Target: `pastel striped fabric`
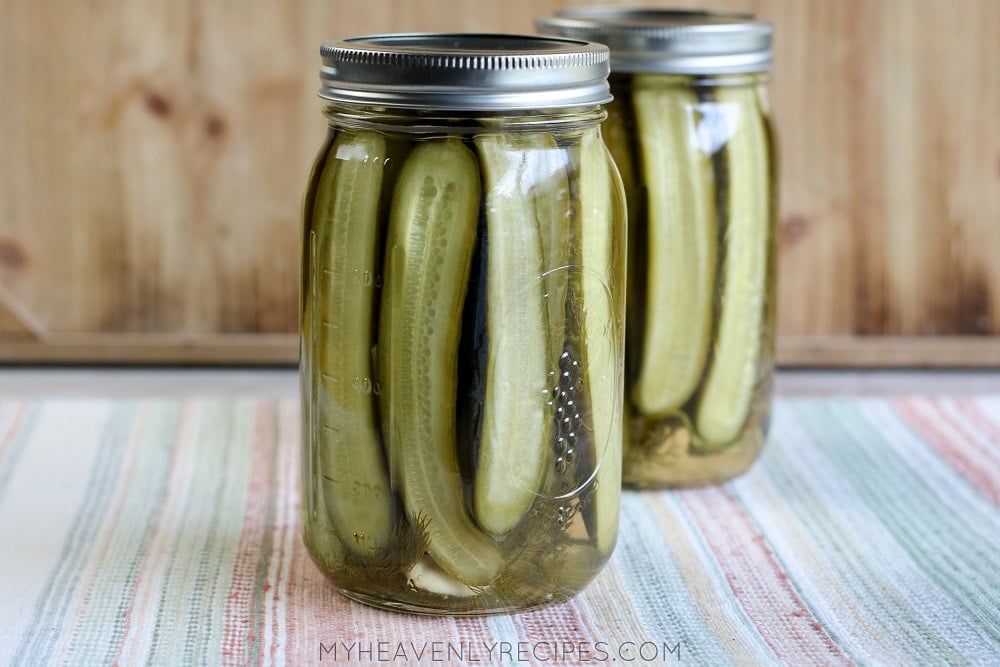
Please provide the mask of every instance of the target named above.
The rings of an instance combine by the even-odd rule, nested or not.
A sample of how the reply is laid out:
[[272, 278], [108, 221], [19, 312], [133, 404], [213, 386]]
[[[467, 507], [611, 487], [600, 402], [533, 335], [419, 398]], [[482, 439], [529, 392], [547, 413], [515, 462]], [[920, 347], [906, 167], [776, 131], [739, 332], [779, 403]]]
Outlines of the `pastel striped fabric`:
[[584, 593], [566, 603], [530, 613], [480, 618], [428, 618], [383, 612], [345, 600], [314, 569], [300, 541], [298, 514], [299, 420], [296, 400], [1, 400], [0, 408], [0, 664], [130, 665], [374, 663], [383, 660], [429, 664], [556, 664], [613, 662], [706, 664], [999, 664], [1000, 647], [1000, 396], [778, 400], [770, 443], [752, 472], [729, 484], [696, 490], [624, 494], [621, 535], [613, 560]]

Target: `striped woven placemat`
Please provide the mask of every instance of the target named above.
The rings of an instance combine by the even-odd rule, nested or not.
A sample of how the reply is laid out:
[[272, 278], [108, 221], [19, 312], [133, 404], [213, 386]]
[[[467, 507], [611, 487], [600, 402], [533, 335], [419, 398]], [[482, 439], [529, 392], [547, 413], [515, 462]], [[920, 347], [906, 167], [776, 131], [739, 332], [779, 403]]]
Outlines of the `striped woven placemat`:
[[299, 414], [294, 400], [2, 400], [0, 413], [0, 664], [309, 664], [323, 662], [519, 663], [682, 662], [701, 664], [998, 664], [1000, 657], [1000, 396], [778, 400], [770, 442], [759, 462], [744, 477], [722, 486], [675, 492], [625, 493], [618, 547], [610, 564], [586, 591], [567, 603], [529, 613], [478, 618], [428, 618], [383, 612], [347, 601], [324, 580], [307, 557], [299, 535], [298, 472]]

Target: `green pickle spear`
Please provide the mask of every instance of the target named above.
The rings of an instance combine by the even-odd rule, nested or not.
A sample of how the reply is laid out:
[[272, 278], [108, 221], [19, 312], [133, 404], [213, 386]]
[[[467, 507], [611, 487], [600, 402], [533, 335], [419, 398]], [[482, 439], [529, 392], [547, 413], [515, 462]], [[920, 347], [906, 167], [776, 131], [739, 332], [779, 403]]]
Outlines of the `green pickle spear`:
[[[316, 254], [317, 245], [314, 212], [318, 203], [317, 196], [321, 179], [325, 179], [327, 197], [332, 193], [332, 186], [335, 168], [327, 169], [330, 151], [335, 135], [332, 129], [311, 169], [302, 211], [304, 224], [303, 233], [303, 252], [301, 259], [303, 269], [300, 284], [300, 382], [299, 386], [302, 399], [302, 428], [307, 449], [303, 457], [303, 479], [314, 480], [315, 463], [314, 457], [317, 440], [315, 436], [313, 412], [315, 401], [315, 387], [310, 360], [314, 358], [315, 323], [314, 317], [318, 269]], [[320, 505], [318, 498], [321, 484], [307, 484], [303, 489], [303, 495], [308, 494], [308, 498], [303, 498], [303, 505], [317, 509]]]
[[720, 296], [720, 314], [712, 358], [695, 413], [695, 427], [702, 441], [710, 447], [722, 447], [739, 436], [748, 417], [757, 380], [761, 343], [761, 332], [765, 308], [770, 213], [768, 148], [765, 122], [758, 108], [755, 88], [743, 86], [720, 86], [716, 93], [717, 103], [735, 108], [736, 127], [726, 145], [726, 155], [728, 192]]
[[633, 95], [644, 179], [648, 186], [648, 241], [646, 323], [640, 371], [633, 390], [633, 400], [646, 415], [656, 417], [680, 409], [694, 393], [702, 376], [711, 334], [716, 259], [717, 229], [711, 156], [702, 151], [694, 134], [697, 104], [696, 94], [686, 86], [672, 85], [671, 77], [660, 75], [635, 75]]
[[370, 354], [376, 298], [373, 282], [380, 248], [379, 208], [387, 141], [378, 133], [365, 131], [340, 133], [332, 147], [318, 187], [314, 227], [317, 231], [315, 308], [324, 315], [313, 333], [316, 364], [312, 377], [316, 399], [314, 435], [318, 442], [319, 475], [325, 506], [331, 525], [347, 548], [360, 555], [371, 555], [388, 546], [391, 529], [391, 494], [380, 442], [380, 429], [371, 388], [373, 372]]
[[538, 220], [539, 211], [552, 210], [536, 199], [556, 197], [559, 187], [542, 186], [543, 171], [535, 161], [545, 158], [546, 147], [556, 148], [551, 136], [542, 133], [530, 135], [482, 134], [475, 139], [484, 175], [488, 245], [487, 324], [489, 352], [487, 364], [484, 413], [474, 492], [474, 511], [481, 527], [499, 537], [514, 528], [529, 508], [540, 489], [549, 455], [550, 421], [546, 393], [553, 350], [548, 320], [563, 317], [561, 308], [555, 317], [550, 313], [545, 294], [544, 257], [549, 220]]
[[441, 569], [468, 586], [484, 586], [494, 581], [504, 562], [494, 542], [476, 526], [465, 507], [456, 451], [455, 419], [456, 369], [463, 307], [475, 245], [481, 187], [476, 157], [457, 137], [420, 143], [407, 157], [400, 172], [393, 197], [386, 248], [386, 267], [378, 346], [381, 381], [389, 390], [383, 403], [391, 456], [400, 459], [394, 464], [409, 521], [425, 529], [429, 552]]
[[581, 253], [584, 271], [582, 280], [584, 301], [584, 340], [592, 422], [591, 439], [598, 465], [596, 496], [596, 543], [599, 550], [609, 553], [616, 539], [618, 522], [618, 498], [622, 472], [619, 443], [623, 432], [617, 347], [620, 319], [611, 306], [621, 300], [612, 299], [607, 281], [619, 284], [625, 267], [616, 267], [613, 207], [614, 176], [598, 129], [584, 134], [581, 140], [580, 197], [582, 217]]
[[568, 274], [566, 270], [570, 253], [568, 241], [572, 214], [569, 179], [566, 171], [565, 154], [558, 146], [553, 135], [545, 133], [526, 135], [520, 138], [527, 142], [530, 152], [525, 154], [526, 181], [531, 183], [530, 190], [535, 222], [540, 232], [542, 254], [541, 279], [547, 315], [546, 324], [546, 335], [549, 342], [548, 358], [550, 378], [554, 383], [558, 369], [559, 359], [564, 347], [566, 318], [565, 313], [568, 288]]
[[630, 141], [628, 135], [629, 131], [627, 119], [632, 111], [625, 107], [629, 100], [623, 101], [617, 97], [606, 105], [607, 117], [602, 126], [604, 141], [617, 167], [623, 184], [626, 200], [630, 206], [639, 199], [639, 190]]

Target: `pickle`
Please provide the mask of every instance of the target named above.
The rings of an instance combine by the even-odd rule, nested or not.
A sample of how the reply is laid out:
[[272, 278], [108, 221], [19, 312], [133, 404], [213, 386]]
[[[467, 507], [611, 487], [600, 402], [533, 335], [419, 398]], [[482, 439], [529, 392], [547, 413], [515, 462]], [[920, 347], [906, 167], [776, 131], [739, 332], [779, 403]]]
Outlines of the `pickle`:
[[380, 383], [389, 388], [382, 419], [387, 420], [390, 456], [398, 458], [399, 487], [410, 523], [425, 526], [428, 550], [438, 566], [465, 585], [484, 586], [494, 580], [503, 564], [501, 554], [491, 539], [476, 526], [466, 510], [457, 459], [455, 430], [456, 368], [463, 307], [475, 245], [481, 187], [475, 156], [457, 137], [420, 143], [405, 160], [394, 192], [387, 239], [385, 283], [380, 318], [379, 344]]
[[487, 325], [489, 352], [487, 363], [484, 414], [473, 499], [476, 516], [483, 529], [496, 536], [505, 534], [517, 525], [540, 489], [548, 457], [550, 433], [546, 391], [552, 346], [547, 337], [550, 315], [545, 301], [543, 273], [544, 221], [536, 219], [542, 203], [537, 199], [556, 196], [549, 187], [539, 188], [529, 178], [543, 174], [534, 162], [551, 138], [546, 136], [484, 134], [475, 138], [485, 182], [488, 243]]
[[332, 527], [348, 550], [368, 556], [387, 546], [391, 530], [391, 495], [380, 443], [380, 429], [372, 392], [370, 346], [373, 334], [375, 303], [374, 281], [380, 245], [379, 206], [387, 141], [376, 132], [341, 133], [334, 142], [318, 187], [313, 229], [318, 230], [315, 308], [324, 315], [314, 334], [316, 366], [313, 376], [318, 422], [314, 425], [324, 502]]
[[564, 270], [569, 262], [569, 246], [571, 214], [569, 180], [564, 159], [564, 153], [560, 151], [554, 137], [549, 134], [530, 134], [515, 138], [525, 143], [525, 147], [528, 151], [525, 155], [525, 182], [532, 184], [530, 188], [535, 220], [540, 233], [542, 256], [541, 277], [547, 313], [547, 333], [549, 344], [549, 368], [554, 376], [565, 344], [565, 312], [568, 287], [568, 273]]
[[757, 377], [761, 344], [761, 333], [767, 295], [767, 271], [770, 213], [768, 147], [763, 117], [757, 108], [756, 92], [752, 87], [738, 86], [717, 88], [717, 103], [736, 107], [738, 122], [726, 145], [726, 155], [728, 192], [720, 294], [720, 314], [712, 358], [698, 403], [695, 418], [695, 425], [702, 442], [713, 447], [724, 446], [738, 437], [748, 417]]
[[630, 114], [623, 101], [617, 97], [606, 105], [607, 117], [602, 126], [604, 141], [619, 172], [625, 193], [625, 198], [630, 208], [629, 213], [634, 202], [638, 203], [639, 195], [639, 189], [628, 127]]
[[[303, 251], [301, 259], [303, 269], [301, 276], [299, 298], [300, 329], [301, 333], [299, 354], [300, 370], [300, 385], [303, 433], [306, 450], [302, 463], [302, 480], [309, 482], [303, 484], [303, 494], [310, 495], [302, 501], [305, 507], [318, 508], [320, 485], [312, 483], [316, 462], [314, 449], [317, 443], [315, 435], [315, 420], [312, 415], [315, 403], [315, 388], [311, 361], [314, 357], [315, 324], [314, 316], [318, 268], [316, 260], [316, 229], [314, 223], [314, 211], [318, 203], [317, 194], [321, 179], [325, 179], [325, 191], [328, 198], [332, 191], [333, 178], [336, 172], [332, 162], [329, 157], [336, 133], [331, 129], [312, 167], [302, 209], [303, 233]], [[329, 200], [324, 204], [329, 208]]]
[[[635, 378], [641, 365], [641, 356], [645, 323], [644, 296], [646, 292], [646, 257], [640, 254], [647, 245], [645, 220], [645, 204], [642, 186], [639, 182], [639, 169], [636, 163], [635, 124], [630, 83], [616, 90], [616, 83], [611, 83], [616, 98], [606, 106], [607, 117], [602, 126], [603, 137], [621, 178], [625, 197], [627, 217], [627, 243], [629, 263], [638, 258], [639, 269], [626, 272], [625, 280], [627, 297], [625, 326], [629, 341], [625, 350], [626, 378]], [[622, 445], [628, 446], [627, 438]]]
[[603, 552], [610, 552], [616, 539], [618, 520], [618, 496], [621, 483], [621, 460], [617, 443], [622, 436], [620, 381], [615, 341], [619, 340], [620, 317], [611, 309], [613, 303], [606, 280], [621, 279], [624, 268], [615, 267], [613, 204], [614, 175], [599, 131], [585, 133], [581, 139], [580, 198], [582, 215], [581, 254], [583, 266], [584, 327], [584, 341], [592, 423], [591, 438], [594, 455], [599, 462], [596, 480], [596, 545]]
[[717, 230], [711, 157], [701, 150], [694, 134], [697, 97], [688, 87], [670, 86], [670, 78], [660, 75], [636, 75], [633, 95], [642, 164], [648, 193], [647, 218], [648, 222], [646, 327], [640, 368], [632, 396], [642, 412], [651, 417], [662, 416], [684, 405], [696, 389], [703, 373], [712, 326]]

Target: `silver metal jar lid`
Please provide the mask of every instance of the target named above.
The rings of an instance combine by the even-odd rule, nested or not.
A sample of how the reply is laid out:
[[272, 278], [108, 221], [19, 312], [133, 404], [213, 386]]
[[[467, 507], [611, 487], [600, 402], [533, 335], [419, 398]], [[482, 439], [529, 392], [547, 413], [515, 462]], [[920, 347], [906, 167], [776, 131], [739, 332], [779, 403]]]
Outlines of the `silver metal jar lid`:
[[521, 35], [424, 33], [361, 36], [323, 44], [320, 97], [337, 102], [398, 108], [489, 111], [549, 109], [587, 106], [605, 103], [611, 100], [607, 79], [610, 70], [608, 47], [573, 39]]
[[619, 72], [648, 72], [686, 74], [719, 74], [760, 72], [770, 70], [773, 64], [771, 49], [772, 27], [770, 23], [756, 21], [751, 14], [645, 9], [627, 9], [608, 7], [588, 7], [558, 11], [554, 16], [536, 19], [538, 32], [603, 43], [611, 46], [611, 70]]

